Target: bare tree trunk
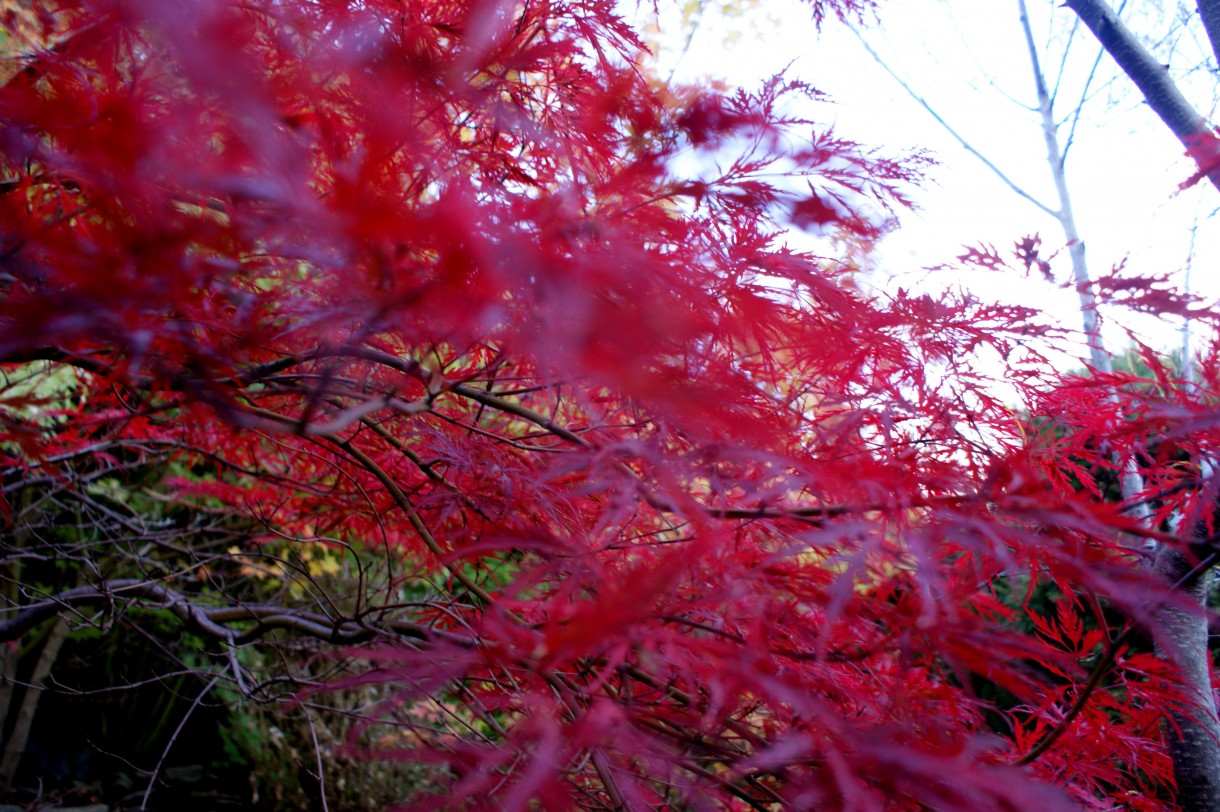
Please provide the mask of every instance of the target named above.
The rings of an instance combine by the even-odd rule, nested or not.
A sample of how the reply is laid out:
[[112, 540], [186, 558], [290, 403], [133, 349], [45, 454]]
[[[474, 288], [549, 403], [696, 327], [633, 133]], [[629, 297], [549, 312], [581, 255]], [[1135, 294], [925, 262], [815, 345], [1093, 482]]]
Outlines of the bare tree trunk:
[[0, 786], [6, 789], [10, 787], [29, 738], [38, 704], [45, 687], [43, 683], [47, 678], [70, 631], [65, 619], [59, 618], [45, 640], [40, 652], [28, 685], [24, 692], [11, 733], [5, 745], [3, 755], [0, 759]]
[[0, 724], [9, 719], [17, 674], [20, 648], [18, 642], [0, 644]]
[[[1210, 684], [1206, 618], [1199, 612], [1172, 605], [1156, 611], [1158, 654], [1180, 666], [1184, 691], [1190, 706], [1170, 710], [1170, 748], [1179, 789], [1179, 802], [1186, 812], [1220, 812], [1220, 729]], [[1018, 0], [1021, 23], [1034, 76], [1043, 138], [1057, 194], [1057, 208], [1043, 204], [1021, 188], [963, 138], [921, 97], [891, 69], [857, 32], [857, 36], [873, 58], [953, 136], [1013, 190], [1059, 220], [1066, 241], [1092, 367], [1101, 374], [1113, 371], [1112, 357], [1105, 346], [1083, 240], [1076, 226], [1053, 106], [1029, 22], [1025, 0]], [[1154, 107], [1187, 145], [1208, 132], [1207, 124], [1174, 87], [1163, 67], [1152, 59], [1104, 3], [1091, 0], [1066, 0], [1066, 5], [1075, 10], [1095, 32], [1101, 27], [1126, 45], [1125, 58], [1157, 81]], [[1204, 578], [1182, 581], [1190, 569], [1185, 554], [1166, 547], [1155, 557], [1155, 570], [1171, 584], [1185, 584], [1186, 590], [1201, 602]], [[1151, 512], [1141, 497], [1145, 486], [1134, 459], [1119, 460], [1121, 492], [1133, 516], [1151, 523]], [[1220, 23], [1220, 0], [1207, 0], [1215, 9]], [[1220, 169], [1208, 177], [1220, 188]], [[1139, 89], [1149, 92], [1138, 80]]]
[[[1154, 111], [1188, 150], [1193, 152], [1213, 137], [1205, 118], [1186, 100], [1170, 77], [1166, 68], [1149, 53], [1104, 0], [1065, 0], [1064, 5], [1073, 10], [1093, 33], [1104, 48], [1138, 88]], [[1199, 9], [1214, 48], [1220, 35], [1220, 0], [1200, 0]], [[1220, 164], [1208, 170], [1205, 176], [1220, 190]]]
[[[1178, 665], [1188, 706], [1170, 711], [1170, 750], [1178, 787], [1178, 801], [1185, 812], [1220, 812], [1220, 725], [1211, 688], [1207, 621], [1202, 612], [1188, 610], [1178, 606], [1165, 606], [1156, 611], [1158, 653]], [[1060, 203], [1058, 216], [1067, 240], [1092, 363], [1097, 372], [1111, 372], [1113, 363], [1100, 334], [1100, 324], [1084, 253], [1085, 247], [1076, 230], [1050, 97], [1039, 63], [1024, 0], [1018, 0], [1022, 24], [1034, 74], [1044, 137]], [[1162, 66], [1155, 64], [1156, 73], [1172, 93], [1159, 89], [1166, 100], [1176, 96], [1181, 106], [1173, 106], [1175, 125], [1190, 133], [1206, 132], [1206, 122], [1182, 99]], [[1136, 516], [1146, 522], [1151, 520], [1148, 508], [1139, 498], [1144, 484], [1133, 459], [1122, 461], [1121, 490]], [[1153, 568], [1171, 584], [1182, 582], [1191, 569], [1185, 556], [1176, 549], [1161, 549]], [[1112, 13], [1097, 24], [1114, 35], [1121, 23]], [[1189, 588], [1202, 605], [1204, 578], [1195, 578]], [[1103, 4], [1077, 0], [1068, 0], [1068, 5], [1080, 13], [1078, 6], [1088, 6], [1094, 10]], [[1152, 58], [1140, 48], [1144, 61]]]
[[[1178, 790], [1177, 800], [1184, 812], [1220, 812], [1220, 727], [1214, 695], [1211, 687], [1207, 621], [1204, 613], [1174, 606], [1161, 609], [1156, 616], [1160, 626], [1157, 646], [1158, 654], [1176, 663], [1181, 672], [1186, 705], [1170, 710], [1169, 744]], [[1154, 569], [1172, 583], [1186, 582], [1185, 591], [1202, 605], [1208, 580], [1205, 574], [1192, 573], [1192, 563], [1177, 549], [1162, 548], [1157, 557]]]
[[[1220, 800], [1220, 759], [1214, 752], [1220, 739], [1220, 729], [1214, 692], [1203, 690], [1195, 694], [1200, 707], [1195, 713], [1196, 718], [1183, 725], [1181, 712], [1173, 715], [1175, 729], [1170, 731], [1171, 755], [1175, 765], [1182, 764], [1185, 775], [1178, 775], [1179, 793], [1184, 809], [1215, 809]], [[1192, 685], [1210, 688], [1208, 629], [1206, 618], [1200, 624], [1193, 615], [1185, 615], [1179, 625], [1176, 618], [1169, 621], [1175, 628], [1169, 639], [1187, 644], [1175, 655]], [[1156, 564], [1157, 570], [1174, 583], [1185, 580], [1187, 590], [1201, 605], [1205, 604], [1210, 579], [1208, 573], [1193, 573], [1188, 558], [1176, 550], [1162, 550]], [[1182, 380], [1193, 389], [1197, 379], [1191, 343], [1191, 323], [1188, 317], [1182, 326]], [[1191, 245], [1187, 260], [1184, 287], [1189, 294], [1197, 220], [1191, 231]], [[1205, 481], [1210, 480], [1216, 471], [1206, 458], [1200, 461], [1200, 476]], [[1176, 533], [1189, 532], [1183, 520], [1174, 528]], [[1207, 531], [1203, 528], [1194, 530], [1197, 538], [1206, 537]]]
[[[20, 656], [20, 645], [18, 640], [0, 644], [0, 737], [6, 728], [11, 728], [13, 721], [10, 711], [12, 706]], [[7, 581], [3, 586], [4, 600], [3, 608], [7, 611], [15, 610], [19, 603], [20, 595], [19, 585], [22, 572], [22, 565], [20, 556], [14, 556], [7, 565], [3, 574]], [[24, 511], [28, 508], [29, 496], [28, 489], [20, 494], [19, 509], [15, 518], [15, 527], [12, 536], [14, 546], [19, 548], [24, 546], [29, 531], [24, 522]]]
[[[1061, 225], [1068, 248], [1074, 283], [1079, 299], [1084, 332], [1089, 351], [1090, 363], [1095, 371], [1105, 374], [1112, 372], [1112, 356], [1106, 347], [1101, 334], [1101, 323], [1085, 253], [1085, 244], [1076, 226], [1073, 207], [1066, 179], [1064, 153], [1059, 141], [1052, 100], [1040, 62], [1029, 21], [1025, 0], [1018, 0], [1020, 19], [1034, 78], [1042, 131], [1046, 147], [1047, 159], [1055, 185], [1058, 199], [1058, 210], [1054, 213]], [[1143, 491], [1143, 483], [1133, 460], [1122, 461], [1121, 488], [1124, 499], [1131, 500], [1133, 513], [1145, 520], [1150, 516], [1147, 506], [1136, 498]]]
[[1052, 104], [1030, 27], [1025, 0], [1018, 0], [1020, 18], [1035, 82], [1042, 131], [1058, 199], [1058, 210], [1054, 213], [1061, 225], [1068, 250], [1075, 285], [1080, 301], [1080, 307], [1091, 364], [1095, 370], [1105, 373], [1112, 371], [1111, 357], [1104, 345], [1100, 331], [1100, 320], [1085, 257], [1085, 246], [1077, 228], [1066, 178], [1063, 154], [1059, 142]]

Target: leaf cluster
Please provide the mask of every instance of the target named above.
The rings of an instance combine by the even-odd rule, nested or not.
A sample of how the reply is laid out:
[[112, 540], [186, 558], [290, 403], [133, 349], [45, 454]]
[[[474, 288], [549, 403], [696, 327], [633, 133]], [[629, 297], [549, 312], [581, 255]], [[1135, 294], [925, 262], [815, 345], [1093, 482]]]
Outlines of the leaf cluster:
[[[46, 385], [0, 388], [0, 457], [9, 558], [70, 559], [77, 582], [13, 575], [0, 637], [16, 641], [61, 612], [75, 624], [140, 623], [139, 607], [157, 609], [206, 642], [209, 674], [245, 701], [285, 696], [323, 708], [328, 691], [369, 697], [333, 754], [425, 765], [411, 808], [988, 809], [1164, 808], [1169, 777], [1157, 723], [1175, 688], [1173, 669], [1127, 651], [1102, 602], [1137, 624], [1148, 622], [1167, 588], [1139, 566], [1129, 536], [1150, 533], [1086, 481], [1119, 453], [1141, 460], [1155, 498], [1189, 513], [1209, 484], [1143, 448], [1152, 433], [1204, 452], [1213, 435], [1214, 356], [1203, 387], [1138, 390], [1125, 375], [1058, 381], [1044, 359], [1063, 332], [1029, 309], [983, 304], [963, 292], [872, 294], [855, 285], [853, 257], [882, 234], [922, 163], [876, 155], [794, 110], [814, 89], [781, 75], [743, 92], [667, 85], [649, 78], [640, 40], [613, 3], [591, 0], [522, 3], [256, 0], [162, 5], [136, 0], [66, 0], [46, 6], [60, 27], [38, 39], [0, 91], [1, 362], [13, 381], [37, 373]], [[977, 359], [1003, 358], [1003, 376], [1033, 415], [1071, 429], [1033, 443]], [[778, 236], [790, 225], [852, 243], [845, 257], [793, 250]], [[1054, 611], [996, 595], [998, 578], [1055, 585]], [[871, 3], [812, 3], [814, 16], [861, 14]], [[323, 647], [345, 667], [318, 668]]]

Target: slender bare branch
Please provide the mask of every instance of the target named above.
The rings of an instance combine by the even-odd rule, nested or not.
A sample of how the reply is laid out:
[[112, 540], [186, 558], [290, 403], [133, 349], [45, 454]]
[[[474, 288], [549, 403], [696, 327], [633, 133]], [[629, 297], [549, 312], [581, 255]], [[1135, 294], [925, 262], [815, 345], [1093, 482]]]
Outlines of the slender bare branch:
[[850, 29], [877, 64], [891, 76], [903, 89], [909, 97], [925, 109], [941, 126], [949, 134], [970, 154], [974, 156], [1014, 192], [1034, 205], [1045, 213], [1058, 218], [1058, 212], [1039, 200], [1014, 181], [947, 122], [927, 100], [917, 92], [895, 72], [888, 65], [855, 28]]

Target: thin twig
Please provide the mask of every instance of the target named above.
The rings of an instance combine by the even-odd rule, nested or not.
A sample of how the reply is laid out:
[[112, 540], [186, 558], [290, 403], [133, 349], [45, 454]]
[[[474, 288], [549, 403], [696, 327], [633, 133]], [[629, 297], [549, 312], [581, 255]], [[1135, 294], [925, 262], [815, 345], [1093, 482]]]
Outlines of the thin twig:
[[314, 721], [306, 708], [302, 706], [301, 710], [307, 720], [315, 753], [319, 798], [322, 812], [329, 812], [326, 796], [325, 775], [319, 742]]
[[170, 751], [184, 727], [196, 708], [200, 705], [205, 697], [219, 681], [221, 675], [215, 675], [192, 702], [172, 734], [151, 774], [140, 804], [140, 812], [145, 812], [148, 801], [161, 769]]
[[995, 164], [978, 150], [949, 124], [931, 105], [926, 99], [919, 94], [889, 66], [854, 27], [848, 27], [878, 65], [898, 83], [911, 99], [921, 106], [969, 153], [974, 156], [1017, 194], [1031, 203], [1044, 212], [1055, 218], [1059, 218], [1059, 213], [1035, 198], [1010, 178]]

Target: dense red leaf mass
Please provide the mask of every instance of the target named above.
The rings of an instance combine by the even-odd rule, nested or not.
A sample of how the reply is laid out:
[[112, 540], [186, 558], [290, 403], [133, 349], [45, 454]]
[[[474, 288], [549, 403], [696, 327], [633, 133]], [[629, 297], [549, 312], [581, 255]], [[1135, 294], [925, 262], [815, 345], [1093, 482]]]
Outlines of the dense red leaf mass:
[[[1114, 641], [1124, 620], [1146, 621], [1156, 592], [1131, 551], [1130, 533], [1157, 534], [1131, 521], [1105, 489], [1119, 459], [1137, 459], [1159, 511], [1203, 511], [1196, 466], [1148, 451], [1155, 436], [1198, 458], [1214, 431], [1215, 357], [1194, 389], [1120, 374], [1055, 381], [1044, 354], [1067, 334], [1034, 312], [953, 294], [870, 294], [856, 286], [851, 261], [789, 250], [779, 235], [790, 225], [871, 242], [920, 165], [882, 157], [793, 112], [814, 89], [782, 76], [736, 93], [667, 85], [649, 76], [640, 40], [610, 0], [181, 0], [68, 0], [42, 3], [41, 32], [0, 89], [1, 360], [11, 369], [75, 370], [74, 405], [36, 422], [29, 387], [0, 389], [5, 476], [70, 476], [60, 460], [169, 450], [194, 473], [174, 479], [172, 498], [254, 518], [271, 537], [331, 539], [383, 551], [404, 574], [445, 584], [448, 602], [361, 609], [414, 624], [413, 637], [379, 637], [362, 649], [370, 681], [396, 685], [399, 706], [441, 695], [463, 724], [412, 728], [368, 756], [442, 764], [452, 781], [443, 795], [405, 798], [416, 809], [1168, 809], [1171, 783], [1159, 722], [1174, 694], [1174, 667]], [[1186, 306], [1144, 280], [1106, 287], [1143, 311]], [[812, 2], [813, 15], [857, 19], [871, 4]], [[994, 271], [1008, 262], [992, 248], [962, 258]], [[1054, 730], [1059, 738], [1030, 765], [1018, 760]], [[1045, 264], [1028, 240], [1017, 262]], [[1098, 690], [1085, 688], [1098, 661], [1107, 662]]]

